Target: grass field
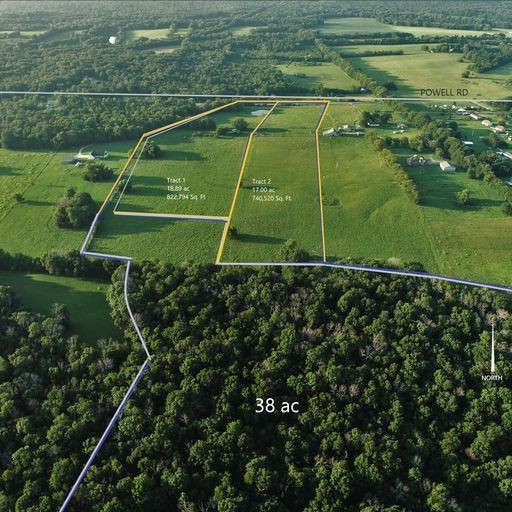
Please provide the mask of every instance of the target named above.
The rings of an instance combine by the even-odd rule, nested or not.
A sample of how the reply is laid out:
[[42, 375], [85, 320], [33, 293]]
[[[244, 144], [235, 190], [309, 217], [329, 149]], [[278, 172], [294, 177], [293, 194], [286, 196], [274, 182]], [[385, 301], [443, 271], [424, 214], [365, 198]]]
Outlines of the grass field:
[[[86, 182], [82, 178], [82, 170], [71, 165], [62, 165], [61, 160], [64, 156], [68, 156], [74, 151], [53, 153], [32, 151], [13, 151], [1, 149], [0, 157], [0, 248], [12, 253], [20, 252], [32, 256], [41, 256], [46, 252], [55, 248], [67, 250], [80, 248], [87, 232], [86, 228], [78, 230], [59, 229], [53, 223], [53, 213], [57, 202], [64, 194], [68, 187], [75, 187], [77, 191], [89, 192], [98, 205], [106, 196], [113, 182], [97, 183]], [[109, 158], [105, 161], [109, 166], [119, 169], [126, 159], [127, 151], [134, 144], [128, 141], [93, 146], [99, 151], [104, 149], [109, 152]], [[24, 201], [18, 204], [13, 197], [14, 192], [23, 193]]]
[[147, 218], [116, 216], [109, 210], [105, 212], [89, 247], [89, 251], [129, 256], [139, 261], [153, 259], [158, 259], [177, 264], [186, 261], [198, 263], [210, 263], [214, 262], [225, 223], [215, 222], [182, 220], [176, 221], [169, 219]]
[[[409, 174], [417, 184], [422, 198], [422, 210], [435, 242], [439, 248], [444, 264], [445, 271], [448, 275], [501, 284], [512, 285], [512, 279], [508, 267], [508, 263], [512, 249], [512, 219], [501, 212], [502, 200], [496, 191], [482, 181], [469, 179], [465, 172], [443, 173], [438, 166], [432, 166], [408, 168]], [[455, 193], [465, 188], [470, 191], [471, 205], [461, 208], [456, 204]]]
[[0, 285], [11, 286], [17, 295], [22, 299], [23, 303], [34, 311], [46, 315], [50, 314], [50, 308], [53, 303], [66, 304], [70, 313], [70, 322], [69, 335], [76, 334], [88, 342], [93, 343], [98, 339], [111, 337], [119, 339], [121, 335], [109, 315], [109, 307], [106, 300], [107, 283], [99, 281], [85, 280], [76, 278], [52, 276], [44, 274], [40, 274], [0, 271]]
[[373, 57], [354, 57], [349, 59], [354, 65], [372, 77], [380, 84], [393, 81], [399, 89], [393, 92], [395, 96], [419, 96], [421, 88], [468, 88], [470, 98], [503, 98], [510, 95], [512, 91], [504, 86], [504, 80], [500, 81], [490, 75], [483, 74], [468, 78], [460, 77], [467, 67], [466, 63], [458, 62], [460, 55], [445, 53], [425, 53], [421, 55], [415, 54], [398, 56], [394, 55]]
[[239, 36], [245, 36], [251, 34], [251, 33], [254, 29], [263, 28], [260, 26], [236, 26], [238, 27], [233, 27], [229, 29], [229, 32], [233, 35], [238, 37]]
[[362, 45], [338, 46], [332, 47], [344, 56], [370, 51], [374, 52], [379, 51], [395, 51], [402, 50], [405, 55], [413, 55], [422, 54], [426, 53], [420, 49], [424, 44], [420, 44], [382, 45], [360, 44]]
[[85, 30], [80, 29], [78, 30], [67, 30], [55, 33], [48, 33], [44, 38], [45, 42], [49, 42], [64, 41], [70, 39], [76, 35], [78, 35]]
[[126, 38], [130, 41], [135, 40], [140, 38], [157, 39], [164, 39], [168, 38], [171, 34], [170, 28], [163, 28], [161, 29], [141, 29], [131, 30], [126, 32]]
[[332, 63], [316, 63], [313, 65], [306, 65], [298, 63], [289, 63], [276, 66], [285, 74], [289, 75], [293, 82], [302, 87], [307, 88], [312, 90], [320, 84], [328, 88], [347, 89], [352, 89], [358, 86], [358, 83], [341, 70], [339, 67]]
[[503, 29], [495, 29], [488, 31], [449, 29], [434, 27], [418, 27], [408, 26], [390, 25], [382, 23], [373, 18], [332, 18], [325, 20], [325, 24], [319, 25], [314, 28], [326, 34], [340, 34], [338, 35], [360, 33], [369, 34], [373, 33], [406, 32], [411, 33], [416, 36], [427, 35], [453, 35], [464, 36], [481, 35], [485, 33], [504, 33], [510, 36], [510, 31]]
[[[32, 31], [20, 31], [20, 36], [23, 37], [31, 37], [40, 35], [45, 33], [47, 31], [43, 30], [34, 30]], [[6, 30], [0, 30], [0, 34], [4, 35], [7, 34], [12, 34], [13, 32], [14, 31]]]
[[162, 46], [154, 49], [153, 52], [156, 54], [169, 54], [173, 53], [179, 49], [181, 47], [177, 46]]
[[[405, 262], [420, 261], [431, 271], [438, 271], [442, 270], [430, 241], [426, 225], [418, 207], [410, 201], [403, 190], [395, 183], [391, 170], [382, 164], [378, 155], [368, 144], [365, 138], [348, 137], [320, 138], [321, 171], [323, 188], [326, 243], [328, 259], [336, 261], [346, 261], [352, 258], [363, 259], [372, 258]], [[350, 105], [333, 105], [330, 114], [338, 121], [353, 122], [358, 119], [358, 113]], [[322, 128], [326, 129], [333, 125], [329, 115], [325, 118]]]
[[336, 18], [326, 19], [325, 23], [314, 28], [326, 34], [336, 34], [340, 35], [354, 33], [380, 33], [392, 31], [389, 26], [379, 22], [375, 19], [371, 18]]
[[[217, 112], [209, 116], [217, 125], [231, 127], [236, 118], [246, 119], [249, 127], [247, 132], [238, 134], [219, 137], [213, 132], [202, 132], [197, 136], [195, 129], [185, 125], [156, 136], [152, 140], [164, 150], [162, 156], [157, 159], [138, 161], [130, 181], [132, 188], [131, 192], [123, 195], [118, 207], [119, 211], [226, 216], [228, 215], [249, 131], [253, 129], [260, 118], [250, 114], [262, 107], [246, 106], [240, 108]], [[168, 184], [168, 178], [175, 181]]]
[[281, 246], [289, 239], [294, 240], [309, 253], [313, 259], [318, 259], [322, 254], [315, 139], [315, 128], [323, 110], [323, 104], [297, 106], [278, 105], [255, 135], [246, 164], [230, 227], [237, 229], [238, 235], [227, 240], [222, 257], [222, 261], [279, 261]]

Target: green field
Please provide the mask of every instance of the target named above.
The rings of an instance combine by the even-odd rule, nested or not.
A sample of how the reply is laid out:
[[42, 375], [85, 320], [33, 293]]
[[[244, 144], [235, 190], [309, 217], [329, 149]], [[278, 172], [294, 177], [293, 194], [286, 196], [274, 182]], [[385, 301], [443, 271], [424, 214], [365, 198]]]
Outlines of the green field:
[[47, 42], [65, 41], [74, 37], [75, 36], [80, 34], [84, 32], [83, 28], [78, 30], [67, 30], [54, 33], [51, 32], [45, 35], [44, 41]]
[[348, 18], [334, 18], [326, 19], [324, 24], [316, 26], [315, 29], [326, 34], [336, 34], [340, 35], [361, 33], [366, 34], [378, 33], [401, 32], [411, 33], [416, 36], [427, 35], [446, 35], [469, 36], [493, 33], [504, 33], [510, 36], [510, 30], [500, 29], [494, 29], [490, 31], [450, 29], [435, 27], [418, 27], [410, 26], [390, 25], [382, 23], [373, 18]]
[[[31, 37], [40, 35], [45, 33], [47, 31], [43, 30], [33, 30], [31, 31], [20, 31], [20, 36], [23, 37]], [[14, 32], [15, 31], [5, 30], [0, 30], [0, 34], [2, 35], [9, 34], [13, 34]]]
[[343, 46], [338, 46], [332, 47], [344, 56], [347, 56], [368, 51], [374, 52], [381, 51], [397, 51], [402, 50], [405, 55], [411, 55], [424, 54], [425, 52], [421, 50], [422, 44], [405, 44], [395, 45], [391, 44], [387, 45], [366, 44]]
[[156, 54], [171, 54], [178, 50], [181, 47], [177, 46], [162, 46], [154, 49], [153, 52]]
[[[373, 258], [395, 262], [421, 261], [431, 272], [441, 270], [424, 221], [419, 208], [410, 201], [403, 190], [394, 182], [392, 171], [381, 163], [379, 156], [363, 137], [344, 136], [332, 138], [320, 137], [320, 149], [324, 207], [324, 219], [327, 253], [328, 259], [336, 261], [346, 261], [352, 258], [361, 259]], [[326, 129], [333, 125], [333, 118], [337, 124], [355, 122], [359, 117], [358, 111], [348, 105], [332, 105], [321, 128]]]
[[233, 35], [238, 37], [241, 36], [245, 36], [251, 34], [253, 30], [263, 27], [259, 26], [237, 26], [229, 29], [229, 32]]
[[324, 24], [313, 27], [316, 29], [326, 34], [337, 34], [339, 35], [355, 33], [380, 33], [393, 31], [387, 25], [379, 22], [375, 19], [371, 18], [348, 18], [333, 18], [325, 20]]
[[34, 311], [49, 316], [52, 303], [66, 304], [70, 314], [70, 322], [69, 335], [76, 334], [88, 342], [93, 343], [98, 339], [111, 337], [119, 339], [122, 335], [116, 327], [109, 315], [109, 307], [106, 300], [107, 283], [100, 281], [88, 280], [66, 277], [60, 277], [42, 274], [0, 271], [0, 285], [11, 286], [16, 294], [22, 299], [23, 303]]
[[358, 86], [358, 83], [341, 70], [339, 67], [332, 63], [316, 63], [313, 65], [307, 65], [291, 62], [292, 63], [278, 65], [277, 68], [281, 70], [284, 74], [289, 75], [293, 82], [302, 87], [312, 90], [321, 83], [324, 87], [330, 88], [345, 89], [352, 89]]
[[392, 93], [396, 96], [419, 96], [421, 88], [468, 88], [470, 98], [503, 98], [511, 94], [511, 90], [505, 87], [504, 80], [493, 79], [491, 75], [482, 74], [468, 78], [461, 78], [462, 73], [467, 69], [467, 63], [458, 62], [460, 55], [447, 53], [424, 53], [420, 55], [398, 55], [371, 57], [354, 57], [349, 59], [353, 64], [381, 84], [388, 82], [394, 82], [398, 89]]
[[109, 210], [103, 214], [101, 221], [89, 247], [90, 251], [126, 256], [130, 256], [139, 261], [153, 259], [158, 259], [177, 264], [186, 261], [198, 263], [212, 263], [215, 259], [224, 226], [223, 222], [208, 221], [174, 220], [168, 219], [116, 216]]
[[[421, 167], [408, 167], [404, 160], [412, 151], [403, 149], [397, 152], [411, 177], [420, 189], [421, 206], [414, 205], [396, 183], [390, 170], [382, 164], [378, 155], [363, 138], [350, 138], [346, 136], [335, 138], [320, 137], [320, 147], [326, 242], [328, 259], [345, 261], [352, 258], [373, 258], [395, 262], [419, 261], [427, 271], [473, 280], [510, 285], [512, 281], [506, 263], [512, 248], [512, 219], [500, 211], [503, 201], [495, 190], [480, 180], [471, 180], [465, 172], [443, 173], [437, 164]], [[331, 105], [323, 124], [322, 129], [358, 120], [359, 113], [353, 104]], [[470, 191], [471, 204], [463, 209], [456, 202], [456, 193], [465, 188]], [[454, 120], [461, 123], [464, 132], [467, 119], [455, 115]], [[474, 121], [478, 131], [481, 123]]]
[[168, 38], [171, 34], [170, 28], [163, 28], [161, 29], [142, 29], [130, 30], [126, 32], [126, 37], [129, 41], [138, 39], [142, 38], [155, 39], [164, 39]]
[[430, 36], [430, 35], [453, 36], [480, 36], [484, 34], [498, 34], [503, 33], [510, 37], [511, 31], [506, 29], [493, 29], [488, 31], [474, 30], [452, 29], [436, 27], [420, 27], [412, 26], [388, 25], [388, 27], [394, 31], [410, 33], [417, 37], [424, 35]]
[[289, 106], [278, 105], [255, 135], [244, 171], [242, 184], [236, 202], [231, 227], [237, 230], [237, 235], [226, 240], [222, 261], [279, 261], [281, 246], [289, 239], [297, 241], [310, 254], [312, 259], [318, 259], [322, 254], [315, 139], [315, 128], [323, 109], [322, 103], [315, 105]]
[[[509, 256], [512, 249], [512, 219], [501, 212], [501, 206], [503, 201], [494, 189], [479, 180], [470, 180], [465, 172], [443, 173], [436, 164], [432, 166], [408, 168], [409, 174], [417, 184], [422, 198], [422, 210], [433, 237], [442, 255], [444, 272], [449, 275], [487, 282], [511, 285], [512, 280], [508, 266]], [[465, 188], [470, 191], [471, 205], [464, 208], [459, 207], [456, 202], [455, 193]]]
[[[56, 248], [65, 250], [79, 249], [85, 237], [87, 229], [73, 230], [56, 228], [53, 221], [53, 213], [57, 202], [64, 194], [67, 188], [74, 187], [80, 192], [89, 192], [98, 205], [103, 201], [112, 186], [112, 182], [98, 183], [87, 182], [82, 179], [82, 169], [60, 163], [62, 158], [74, 153], [73, 151], [52, 153], [39, 151], [12, 151], [0, 148], [0, 248], [12, 253], [18, 252], [32, 256], [41, 256], [46, 252]], [[109, 158], [104, 162], [118, 171], [126, 159], [127, 151], [134, 144], [129, 142], [116, 142], [118, 143], [100, 144], [94, 146], [98, 151], [105, 150], [109, 151]], [[19, 203], [13, 198], [13, 193], [23, 193], [24, 201]]]
[[185, 35], [188, 31], [188, 29], [183, 29], [183, 28], [171, 30], [170, 28], [148, 29], [141, 28], [143, 29], [138, 29], [130, 30], [126, 31], [126, 40], [131, 41], [136, 40], [142, 38], [152, 39], [153, 40], [166, 39], [172, 36], [180, 35], [181, 36]]
[[250, 115], [252, 111], [260, 110], [262, 107], [244, 106], [215, 113], [206, 117], [213, 120], [217, 127], [221, 126], [232, 127], [235, 118], [244, 118], [248, 124], [248, 131], [238, 134], [217, 137], [214, 131], [198, 132], [192, 127], [185, 125], [156, 136], [151, 139], [164, 151], [158, 159], [140, 159], [136, 165], [130, 180], [132, 187], [131, 191], [123, 195], [118, 207], [118, 211], [224, 216], [228, 215], [239, 173], [244, 150], [249, 133], [255, 127], [261, 116]]

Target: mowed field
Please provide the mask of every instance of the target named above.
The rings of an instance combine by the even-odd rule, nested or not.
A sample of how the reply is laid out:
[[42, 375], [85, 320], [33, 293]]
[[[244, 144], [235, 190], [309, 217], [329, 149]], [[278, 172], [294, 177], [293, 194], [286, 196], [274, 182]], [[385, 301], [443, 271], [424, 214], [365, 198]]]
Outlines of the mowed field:
[[[11, 253], [18, 252], [32, 256], [42, 256], [45, 252], [55, 249], [69, 250], [79, 249], [85, 237], [87, 229], [60, 229], [55, 226], [53, 219], [55, 205], [69, 187], [75, 187], [78, 192], [88, 192], [99, 205], [103, 200], [112, 186], [112, 182], [95, 183], [84, 181], [82, 177], [83, 168], [76, 168], [72, 165], [65, 165], [61, 163], [62, 158], [75, 152], [71, 150], [66, 152], [13, 151], [0, 149], [0, 248]], [[98, 151], [107, 150], [110, 154], [105, 163], [115, 169], [116, 175], [126, 159], [127, 152], [134, 142], [115, 142], [117, 143], [99, 144], [94, 146]], [[14, 193], [21, 193], [25, 199], [19, 203], [13, 198]]]
[[394, 45], [390, 44], [388, 45], [384, 44], [380, 45], [374, 44], [362, 44], [358, 45], [336, 46], [332, 48], [336, 50], [343, 56], [349, 56], [355, 54], [366, 52], [378, 52], [393, 51], [393, 52], [401, 50], [406, 55], [425, 53], [421, 50], [422, 44], [408, 44]]
[[30, 273], [0, 271], [0, 286], [11, 286], [24, 304], [34, 311], [46, 315], [51, 315], [51, 305], [57, 303], [66, 305], [70, 313], [70, 320], [69, 335], [77, 334], [88, 343], [95, 343], [98, 339], [111, 337], [120, 339], [122, 335], [115, 326], [109, 314], [109, 307], [106, 300], [106, 294], [109, 283], [98, 281]]
[[236, 202], [230, 226], [238, 232], [236, 236], [227, 238], [221, 261], [281, 261], [280, 251], [286, 240], [294, 240], [311, 255], [312, 260], [321, 258], [322, 252], [316, 157], [315, 128], [324, 108], [324, 104], [291, 105], [279, 104], [256, 133], [249, 151], [241, 185]]
[[232, 127], [234, 119], [243, 118], [248, 122], [248, 131], [239, 134], [216, 137], [215, 131], [198, 132], [192, 127], [185, 125], [151, 138], [164, 151], [158, 159], [140, 159], [136, 165], [130, 180], [132, 187], [130, 192], [123, 195], [117, 209], [119, 211], [176, 214], [227, 216], [229, 211], [238, 178], [245, 145], [250, 132], [256, 125], [262, 116], [255, 116], [250, 113], [271, 108], [264, 106], [246, 106], [215, 113], [206, 117], [211, 119], [219, 126]]
[[[440, 272], [442, 268], [430, 239], [427, 227], [418, 206], [414, 205], [394, 180], [392, 171], [381, 162], [379, 156], [363, 137], [344, 136], [340, 137], [320, 137], [321, 174], [322, 178], [326, 245], [328, 260], [341, 261], [378, 259], [382, 261], [390, 260], [391, 264], [419, 261], [431, 271]], [[351, 123], [359, 119], [359, 112], [349, 105], [342, 104], [330, 106], [322, 127], [324, 130], [336, 125]]]
[[316, 63], [313, 65], [306, 65], [294, 62], [275, 66], [285, 74], [290, 76], [293, 82], [302, 87], [312, 89], [321, 84], [325, 87], [329, 88], [344, 89], [352, 89], [358, 86], [358, 83], [341, 70], [339, 67], [332, 63]]
[[157, 259], [177, 264], [186, 261], [197, 263], [214, 263], [225, 223], [212, 221], [180, 220], [115, 216], [109, 208], [103, 215], [89, 247], [90, 251], [131, 257], [138, 261]]
[[184, 35], [187, 33], [187, 29], [178, 29], [172, 30], [168, 28], [150, 29], [141, 28], [141, 29], [130, 30], [126, 32], [126, 37], [128, 41], [131, 41], [142, 38], [153, 39], [165, 39], [175, 35]]
[[403, 32], [411, 33], [416, 36], [427, 35], [449, 35], [466, 36], [479, 35], [493, 33], [504, 33], [510, 36], [510, 31], [503, 29], [495, 29], [488, 31], [450, 29], [435, 27], [418, 27], [410, 26], [390, 25], [382, 23], [373, 18], [362, 18], [333, 18], [325, 20], [324, 24], [316, 26], [315, 29], [326, 34], [352, 34], [361, 33], [365, 34], [378, 33]]
[[[512, 285], [512, 278], [509, 267], [510, 257], [512, 250], [512, 218], [505, 215], [501, 209], [503, 201], [495, 190], [480, 180], [471, 180], [465, 172], [443, 173], [437, 164], [423, 167], [407, 167], [409, 174], [418, 186], [422, 200], [421, 208], [443, 262], [444, 272], [452, 276], [498, 284]], [[470, 190], [471, 204], [463, 208], [457, 206], [456, 193], [463, 189]]]
[[236, 37], [245, 36], [251, 34], [255, 29], [262, 28], [264, 28], [260, 26], [237, 26], [229, 28], [229, 32]]
[[487, 99], [499, 99], [510, 95], [512, 91], [504, 85], [506, 75], [498, 75], [495, 70], [492, 75], [481, 74], [467, 78], [462, 78], [462, 73], [467, 69], [467, 63], [458, 62], [460, 55], [447, 53], [427, 53], [420, 51], [404, 55], [377, 56], [367, 57], [355, 57], [349, 58], [350, 62], [381, 84], [388, 82], [394, 82], [398, 89], [393, 92], [393, 96], [420, 96], [421, 88], [466, 88], [469, 92], [469, 97]]

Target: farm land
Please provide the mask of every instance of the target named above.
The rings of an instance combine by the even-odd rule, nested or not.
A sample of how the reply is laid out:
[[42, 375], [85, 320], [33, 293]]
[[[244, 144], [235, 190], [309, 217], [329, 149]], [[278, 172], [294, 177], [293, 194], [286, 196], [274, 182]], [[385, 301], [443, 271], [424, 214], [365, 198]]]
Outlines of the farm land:
[[[417, 136], [420, 131], [409, 125], [404, 134], [395, 133], [402, 116], [384, 102], [368, 103], [357, 101], [330, 105], [319, 129], [318, 142], [322, 198], [319, 193], [315, 128], [324, 105], [279, 105], [254, 135], [236, 197], [237, 184], [250, 133], [263, 118], [250, 113], [255, 110], [267, 111], [272, 106], [243, 104], [209, 115], [215, 126], [230, 130], [222, 135], [188, 125], [152, 137], [163, 152], [158, 159], [140, 159], [130, 179], [131, 190], [115, 195], [96, 229], [89, 251], [129, 255], [139, 260], [156, 258], [175, 263], [184, 261], [211, 262], [220, 256], [222, 261], [280, 261], [282, 244], [293, 238], [314, 262], [323, 258], [323, 243], [327, 261], [368, 261], [395, 267], [418, 261], [428, 272], [512, 285], [504, 263], [512, 247], [510, 219], [501, 210], [502, 198], [481, 180], [470, 180], [464, 172], [442, 173], [438, 166], [408, 167], [406, 161], [411, 149], [393, 149], [421, 194], [421, 205], [412, 204], [364, 136], [323, 137], [322, 131], [358, 123], [363, 111], [391, 111], [392, 122], [370, 128], [380, 137]], [[371, 18], [332, 18], [313, 28], [316, 37], [325, 38], [326, 44], [380, 85], [394, 84], [389, 96], [418, 96], [423, 88], [467, 88], [472, 98], [504, 98], [512, 95], [510, 84], [511, 62], [481, 73], [472, 71], [463, 79], [469, 63], [459, 52], [433, 51], [443, 40], [503, 34], [502, 40], [508, 40], [509, 32], [503, 29], [481, 31], [383, 24]], [[75, 250], [82, 245], [87, 229], [58, 229], [53, 220], [56, 203], [70, 186], [90, 194], [98, 207], [110, 191], [113, 181], [95, 183], [83, 181], [80, 169], [60, 162], [78, 147], [65, 150], [12, 150], [0, 148], [0, 219], [1, 249], [38, 258], [52, 249]], [[335, 64], [321, 58], [311, 40], [293, 51], [273, 56], [251, 53], [243, 57], [283, 74], [290, 84], [307, 95], [330, 90], [360, 95], [360, 83]], [[151, 43], [148, 53], [172, 60], [191, 30], [182, 25], [178, 28], [131, 27], [122, 33], [123, 44]], [[448, 111], [436, 110], [431, 103], [408, 103], [409, 110], [423, 110], [435, 119], [456, 121], [463, 140], [472, 141], [476, 153], [489, 150], [489, 129], [468, 117], [456, 116], [448, 105]], [[84, 36], [85, 30], [76, 27], [68, 30], [3, 32], [9, 45], [36, 37], [55, 45]], [[114, 179], [119, 175], [136, 140], [95, 144], [95, 149], [110, 153], [105, 163], [114, 169]], [[249, 24], [229, 27], [230, 40], [245, 43], [267, 28]], [[455, 193], [466, 188], [471, 196], [471, 206], [462, 210], [456, 204]], [[154, 214], [221, 217], [218, 221], [150, 217]], [[483, 102], [474, 105], [497, 123], [508, 121]], [[20, 277], [19, 287], [44, 285], [39, 277]], [[234, 118], [245, 119], [248, 128], [238, 133], [232, 131]], [[411, 33], [411, 43], [395, 42], [393, 34]], [[180, 199], [180, 185], [198, 199]], [[399, 52], [403, 55], [362, 55], [370, 52]], [[283, 203], [269, 201], [271, 195], [292, 199]], [[118, 215], [123, 212], [147, 214], [148, 218]], [[378, 33], [384, 39], [377, 44], [370, 41]], [[266, 179], [273, 185], [261, 185], [262, 194], [254, 192]], [[237, 50], [228, 59], [240, 62]], [[323, 211], [323, 240], [320, 215]]]

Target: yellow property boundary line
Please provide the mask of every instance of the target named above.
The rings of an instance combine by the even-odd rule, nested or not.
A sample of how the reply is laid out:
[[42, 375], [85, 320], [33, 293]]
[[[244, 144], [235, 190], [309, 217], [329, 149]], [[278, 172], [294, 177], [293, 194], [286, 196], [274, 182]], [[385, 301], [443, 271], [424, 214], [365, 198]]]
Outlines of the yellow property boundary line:
[[98, 214], [101, 213], [113, 194], [120, 180], [121, 180], [138, 149], [144, 139], [178, 125], [186, 124], [196, 119], [234, 105], [241, 102], [237, 100], [213, 109], [203, 112], [169, 124], [154, 130], [142, 134], [136, 145], [122, 169], [118, 177], [114, 183], [106, 198], [99, 209]]
[[288, 99], [284, 100], [260, 99], [243, 99], [233, 101], [215, 108], [185, 118], [142, 134], [98, 211], [94, 223], [94, 228], [105, 208], [111, 199], [119, 183], [126, 173], [142, 142], [152, 136], [178, 126], [187, 124], [197, 119], [238, 104], [250, 104], [273, 105], [249, 135], [243, 158], [235, 191], [228, 217], [212, 215], [178, 214], [137, 212], [119, 211], [115, 207], [112, 214], [121, 216], [156, 217], [171, 219], [217, 221], [225, 222], [224, 228], [217, 254], [216, 263], [219, 263], [223, 252], [242, 179], [246, 165], [250, 147], [255, 133], [271, 114], [278, 104], [322, 103], [327, 105], [317, 127], [315, 134], [317, 149], [317, 164], [319, 185], [322, 240], [323, 260], [326, 261], [325, 242], [320, 167], [319, 147], [318, 134], [330, 102], [323, 99]]
[[320, 213], [321, 229], [322, 247], [323, 261], [326, 263], [327, 259], [324, 222], [323, 203], [322, 179], [321, 172], [320, 154], [319, 133], [331, 102], [328, 101], [318, 123], [315, 133], [316, 145], [317, 167], [318, 177], [319, 197]]
[[228, 220], [225, 224], [217, 254], [216, 263], [220, 262], [224, 248], [227, 236], [239, 191], [247, 161], [251, 145], [254, 135], [260, 127], [266, 120], [268, 118], [279, 103], [277, 100], [270, 109], [250, 134], [245, 150], [234, 195], [228, 216]]

